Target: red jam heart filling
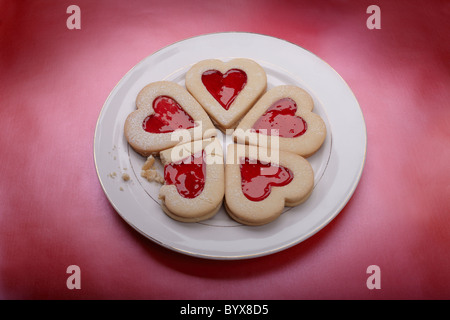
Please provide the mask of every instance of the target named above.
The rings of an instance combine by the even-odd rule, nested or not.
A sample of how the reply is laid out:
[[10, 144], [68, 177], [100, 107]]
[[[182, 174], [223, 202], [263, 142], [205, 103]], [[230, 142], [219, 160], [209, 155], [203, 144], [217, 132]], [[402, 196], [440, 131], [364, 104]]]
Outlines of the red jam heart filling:
[[186, 198], [192, 199], [200, 195], [204, 188], [206, 172], [205, 155], [203, 151], [202, 152], [198, 152], [192, 156], [174, 163], [171, 163], [165, 166], [164, 173], [165, 184], [170, 185], [175, 185], [179, 194]]
[[259, 133], [263, 133], [267, 135], [271, 135], [271, 129], [278, 130], [280, 137], [293, 138], [303, 135], [307, 129], [307, 124], [305, 120], [299, 116], [295, 116], [295, 112], [297, 111], [297, 105], [291, 98], [284, 98], [275, 102], [256, 122], [253, 126], [254, 130]]
[[230, 69], [224, 74], [217, 70], [209, 70], [205, 71], [202, 75], [202, 81], [204, 85], [208, 91], [220, 104], [225, 110], [228, 110], [235, 99], [247, 83], [247, 76], [245, 72], [239, 69]]
[[145, 118], [143, 122], [143, 129], [148, 132], [153, 133], [165, 133], [172, 132], [178, 129], [188, 129], [193, 128], [196, 124], [190, 115], [186, 113], [175, 100], [167, 96], [158, 96], [153, 102], [153, 108], [155, 113]]
[[289, 184], [293, 179], [293, 174], [291, 170], [282, 166], [273, 165], [269, 163], [263, 163], [258, 160], [250, 160], [247, 158], [241, 160], [240, 168], [241, 176], [241, 184], [244, 195], [251, 201], [262, 201], [270, 195], [272, 186], [279, 187]]

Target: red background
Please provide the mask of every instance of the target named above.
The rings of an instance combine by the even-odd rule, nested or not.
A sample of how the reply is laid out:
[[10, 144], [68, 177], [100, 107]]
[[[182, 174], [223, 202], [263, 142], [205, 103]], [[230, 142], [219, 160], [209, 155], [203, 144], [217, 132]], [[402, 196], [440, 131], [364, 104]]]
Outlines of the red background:
[[[450, 93], [450, 3], [446, 1], [202, 1], [18, 1], [0, 0], [0, 287], [0, 299], [402, 299], [450, 299]], [[349, 203], [329, 225], [308, 240], [285, 251], [261, 258], [239, 261], [210, 261], [182, 255], [163, 248], [141, 236], [123, 221], [106, 199], [96, 175], [93, 157], [93, 136], [98, 115], [110, 91], [129, 69], [152, 52], [179, 40], [202, 34], [222, 31], [242, 31], [266, 34], [293, 42], [316, 54], [330, 64], [347, 82], [359, 101], [366, 120], [368, 139], [367, 159], [360, 183]], [[71, 3], [81, 7], [81, 30], [68, 30], [66, 9]], [[81, 290], [68, 290], [66, 268], [73, 263], [81, 268]], [[372, 4], [381, 7], [381, 30], [368, 30], [366, 8]], [[381, 269], [381, 290], [368, 290], [366, 268], [374, 263]]]

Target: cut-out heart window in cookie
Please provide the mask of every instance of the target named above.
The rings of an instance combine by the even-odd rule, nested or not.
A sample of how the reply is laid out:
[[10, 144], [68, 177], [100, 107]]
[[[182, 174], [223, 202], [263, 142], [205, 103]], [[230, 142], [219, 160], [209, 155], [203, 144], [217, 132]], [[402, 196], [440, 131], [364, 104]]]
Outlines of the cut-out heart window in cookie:
[[167, 96], [158, 96], [153, 102], [153, 108], [155, 113], [145, 118], [143, 122], [143, 127], [146, 132], [155, 133], [165, 133], [172, 132], [178, 129], [189, 129], [195, 127], [195, 123], [191, 116], [184, 111], [178, 103], [177, 101]]
[[293, 179], [293, 175], [292, 171], [282, 166], [273, 165], [270, 163], [263, 163], [258, 160], [249, 160], [249, 157], [241, 160], [240, 166], [242, 191], [247, 198], [252, 201], [262, 201], [270, 195], [272, 187], [284, 186], [290, 183]]
[[247, 82], [247, 74], [243, 71], [239, 69], [231, 69], [224, 74], [217, 70], [209, 70], [205, 71], [202, 75], [202, 82], [208, 91], [220, 104], [225, 110], [229, 110], [231, 105], [242, 90], [245, 86]]
[[186, 198], [192, 199], [200, 195], [204, 188], [205, 184], [206, 169], [204, 152], [199, 152], [186, 159], [165, 165], [164, 170], [164, 177], [166, 185], [175, 185], [179, 194]]
[[284, 98], [275, 102], [256, 122], [253, 126], [253, 128], [256, 132], [271, 135], [273, 129], [277, 130], [280, 137], [291, 138], [297, 137], [303, 135], [307, 129], [307, 124], [303, 118], [295, 115], [297, 108], [296, 102], [289, 98]]

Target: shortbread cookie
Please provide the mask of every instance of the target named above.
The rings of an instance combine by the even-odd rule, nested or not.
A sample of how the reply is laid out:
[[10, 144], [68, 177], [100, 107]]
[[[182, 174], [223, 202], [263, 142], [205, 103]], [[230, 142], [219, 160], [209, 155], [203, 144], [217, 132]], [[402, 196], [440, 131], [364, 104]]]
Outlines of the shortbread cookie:
[[136, 110], [129, 114], [125, 122], [124, 129], [125, 137], [134, 150], [144, 156], [156, 154], [162, 150], [167, 149], [174, 146], [180, 142], [180, 135], [184, 142], [210, 137], [216, 135], [216, 130], [213, 125], [207, 114], [195, 99], [182, 87], [178, 84], [166, 81], [158, 81], [150, 84], [143, 88], [139, 93], [136, 100]]
[[196, 64], [187, 72], [185, 81], [187, 90], [195, 97], [217, 125], [223, 131], [236, 126], [239, 121], [253, 105], [264, 92], [267, 85], [267, 77], [263, 68], [254, 61], [249, 59], [240, 58], [225, 62], [216, 59], [212, 59], [201, 61]]
[[212, 217], [221, 207], [224, 195], [224, 175], [223, 152], [222, 147], [218, 139], [213, 138], [201, 141], [196, 141], [182, 145], [178, 145], [171, 149], [165, 150], [160, 153], [160, 158], [164, 167], [164, 177], [165, 183], [160, 190], [159, 197], [162, 201], [162, 207], [167, 215], [176, 220], [184, 222], [198, 222]]
[[[273, 88], [265, 93], [261, 98], [242, 120], [234, 132], [233, 137], [236, 142], [262, 146], [267, 148], [278, 147], [283, 150], [299, 154], [304, 157], [308, 157], [315, 153], [322, 145], [326, 136], [326, 127], [324, 122], [320, 116], [312, 112], [314, 105], [312, 98], [306, 91], [298, 87], [290, 85], [283, 85]], [[278, 134], [279, 139], [275, 138]]]
[[234, 220], [247, 225], [260, 225], [268, 223], [279, 217], [285, 206], [295, 206], [305, 201], [310, 195], [313, 189], [314, 181], [314, 174], [312, 168], [307, 160], [297, 154], [281, 151], [275, 157], [266, 149], [261, 147], [238, 144], [230, 144], [227, 149], [225, 172], [225, 207], [228, 213]]

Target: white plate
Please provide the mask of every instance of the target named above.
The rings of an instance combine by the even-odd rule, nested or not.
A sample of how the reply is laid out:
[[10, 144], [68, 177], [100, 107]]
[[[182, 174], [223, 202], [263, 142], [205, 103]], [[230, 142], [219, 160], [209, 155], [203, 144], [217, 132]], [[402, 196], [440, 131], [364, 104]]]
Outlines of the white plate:
[[[364, 119], [358, 103], [351, 90], [339, 75], [325, 62], [305, 49], [283, 40], [263, 35], [244, 33], [215, 33], [196, 37], [181, 41], [164, 48], [141, 61], [123, 77], [108, 97], [99, 116], [94, 139], [94, 156], [98, 177], [108, 199], [123, 219], [143, 235], [161, 245], [181, 253], [210, 259], [241, 259], [267, 255], [287, 248], [303, 241], [327, 225], [343, 208], [353, 193], [359, 181], [364, 164], [366, 151], [366, 131]], [[149, 182], [140, 177], [140, 169], [145, 159], [132, 150], [124, 137], [123, 125], [128, 114], [135, 110], [135, 100], [138, 93], [148, 83], [161, 80], [168, 80], [184, 85], [185, 72], [195, 63], [203, 59], [217, 58], [225, 61], [237, 57], [243, 57], [255, 60], [267, 71], [268, 89], [277, 85], [290, 84], [296, 85], [308, 91], [314, 99], [316, 112], [325, 120], [328, 132], [325, 142], [319, 151], [309, 159], [315, 173], [315, 188], [310, 198], [304, 203], [296, 207], [287, 209], [277, 220], [264, 226], [254, 227], [240, 225], [229, 218], [223, 208], [213, 219], [198, 223], [184, 223], [173, 220], [163, 213], [158, 199], [159, 185], [155, 182]], [[121, 177], [124, 172], [130, 175], [130, 181], [124, 181]], [[222, 136], [224, 144], [228, 144], [229, 136]]]

